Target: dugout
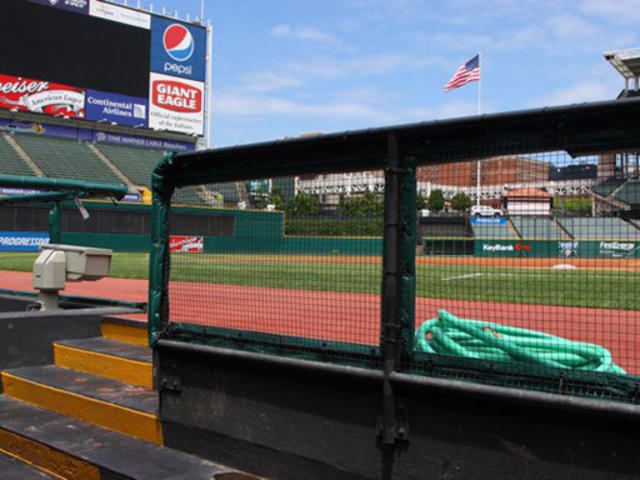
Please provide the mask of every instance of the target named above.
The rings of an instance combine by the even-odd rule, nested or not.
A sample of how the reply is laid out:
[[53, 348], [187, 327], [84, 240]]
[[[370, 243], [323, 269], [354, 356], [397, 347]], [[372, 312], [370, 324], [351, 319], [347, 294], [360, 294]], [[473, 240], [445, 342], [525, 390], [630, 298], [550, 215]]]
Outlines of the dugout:
[[[417, 350], [414, 338], [422, 310], [416, 292], [416, 164], [455, 164], [498, 155], [516, 155], [529, 152], [594, 152], [637, 148], [640, 119], [640, 100], [630, 100], [510, 113], [336, 134], [169, 156], [155, 169], [150, 295], [149, 340], [154, 350], [165, 444], [271, 478], [492, 479], [496, 478], [601, 479], [640, 478], [640, 462], [633, 446], [640, 418], [637, 376], [534, 363], [532, 357], [516, 362], [488, 358]], [[378, 291], [372, 295], [334, 296], [332, 301], [311, 288], [301, 297], [286, 296], [283, 288], [235, 290], [235, 303], [218, 294], [213, 302], [205, 295], [217, 287], [203, 286], [191, 297], [192, 288], [169, 282], [171, 268], [197, 269], [203, 264], [185, 262], [169, 251], [171, 200], [174, 188], [215, 182], [297, 175], [371, 171], [385, 169], [385, 217], [379, 253], [382, 257]], [[610, 319], [581, 322], [584, 310], [565, 310], [556, 315], [547, 307], [535, 311], [530, 325], [551, 328], [572, 315], [578, 330], [626, 336], [615, 329], [627, 318], [621, 307], [609, 310]], [[536, 253], [520, 239], [511, 239], [486, 252]], [[361, 264], [353, 260], [345, 282], [351, 287], [365, 277]], [[243, 274], [254, 279], [268, 271], [262, 264], [248, 262]], [[558, 256], [560, 238], [540, 245], [544, 256]], [[496, 344], [500, 333], [487, 324], [478, 335]], [[526, 311], [524, 306], [514, 302], [504, 307], [505, 316]], [[340, 331], [342, 342], [321, 336], [333, 326]], [[497, 313], [497, 302], [490, 302], [473, 311]], [[292, 328], [286, 332], [274, 328], [274, 318]], [[368, 344], [355, 332], [367, 328]], [[343, 268], [332, 277], [335, 282], [343, 281]], [[630, 345], [626, 353], [636, 355], [637, 344]], [[470, 303], [453, 301], [460, 309]], [[469, 239], [476, 254], [477, 240]]]

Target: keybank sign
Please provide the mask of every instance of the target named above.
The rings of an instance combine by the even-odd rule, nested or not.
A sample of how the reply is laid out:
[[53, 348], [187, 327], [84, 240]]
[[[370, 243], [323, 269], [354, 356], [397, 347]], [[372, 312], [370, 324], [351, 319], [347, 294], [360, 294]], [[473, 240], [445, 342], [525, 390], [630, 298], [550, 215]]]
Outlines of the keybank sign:
[[515, 246], [510, 244], [493, 244], [483, 243], [482, 246], [483, 251], [488, 252], [511, 252], [515, 251]]

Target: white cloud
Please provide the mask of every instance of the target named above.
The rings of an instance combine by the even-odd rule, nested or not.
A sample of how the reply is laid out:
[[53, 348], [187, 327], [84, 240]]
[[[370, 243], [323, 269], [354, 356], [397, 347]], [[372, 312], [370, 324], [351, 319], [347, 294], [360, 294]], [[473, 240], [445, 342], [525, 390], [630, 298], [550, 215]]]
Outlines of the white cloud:
[[580, 4], [580, 9], [584, 12], [594, 16], [605, 17], [609, 20], [624, 24], [629, 24], [637, 22], [640, 18], [640, 0], [583, 0]]
[[373, 96], [369, 98], [352, 99], [351, 101], [305, 102], [274, 96], [250, 95], [225, 92], [216, 96], [214, 103], [214, 116], [223, 115], [229, 118], [236, 117], [256, 119], [264, 116], [295, 119], [323, 120], [325, 124], [342, 124], [347, 121], [357, 125], [387, 125], [448, 118], [476, 114], [477, 103], [453, 100], [433, 107], [420, 108], [389, 105], [386, 98]]
[[269, 33], [270, 36], [279, 38], [290, 39], [300, 41], [311, 42], [335, 46], [342, 46], [343, 42], [335, 36], [313, 27], [304, 27], [294, 28], [287, 24], [281, 24], [272, 28]]
[[364, 103], [348, 102], [306, 103], [279, 97], [240, 94], [234, 93], [223, 93], [218, 95], [214, 103], [214, 115], [221, 114], [232, 116], [271, 116], [275, 115], [302, 118], [332, 118], [337, 120], [352, 119], [365, 119], [378, 122], [385, 118], [384, 113]]
[[560, 105], [564, 105], [576, 103], [582, 103], [591, 101], [608, 100], [615, 98], [621, 89], [622, 85], [621, 81], [615, 81], [613, 79], [589, 79], [580, 81], [570, 86], [556, 89], [545, 95], [532, 98], [528, 101], [528, 105], [532, 107], [538, 107]]
[[401, 53], [392, 53], [390, 54], [381, 54], [370, 56], [362, 56], [343, 59], [328, 57], [315, 59], [307, 61], [285, 63], [282, 68], [287, 71], [307, 76], [320, 77], [327, 79], [354, 76], [379, 75], [387, 73], [418, 70], [428, 66], [441, 66], [445, 65], [442, 58]]
[[251, 92], [264, 92], [299, 86], [302, 83], [300, 79], [295, 76], [282, 74], [276, 71], [262, 71], [250, 74], [242, 75], [241, 78], [243, 80], [242, 89]]
[[372, 75], [384, 75], [389, 73], [415, 71], [427, 67], [445, 68], [448, 64], [438, 57], [419, 56], [407, 54], [378, 54], [380, 55], [353, 57], [344, 59], [333, 57], [319, 57], [314, 59], [290, 62], [279, 65], [273, 70], [258, 71], [242, 75], [235, 91], [261, 92], [274, 91], [286, 88], [298, 87], [312, 81], [364, 77]]

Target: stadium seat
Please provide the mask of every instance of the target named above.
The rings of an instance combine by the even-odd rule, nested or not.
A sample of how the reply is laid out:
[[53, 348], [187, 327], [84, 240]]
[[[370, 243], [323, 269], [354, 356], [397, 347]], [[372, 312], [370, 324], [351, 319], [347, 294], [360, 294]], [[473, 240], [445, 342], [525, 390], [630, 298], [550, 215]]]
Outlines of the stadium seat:
[[640, 231], [628, 223], [621, 219], [616, 217], [601, 218], [581, 217], [575, 218], [557, 218], [558, 221], [574, 238], [582, 240], [622, 239], [629, 240], [636, 240], [640, 239]]
[[507, 224], [472, 224], [474, 236], [479, 239], [518, 239], [516, 232]]
[[615, 199], [622, 202], [626, 203], [630, 205], [636, 205], [640, 204], [640, 182], [636, 181], [628, 181], [615, 195]]
[[593, 188], [593, 192], [601, 196], [606, 197], [623, 184], [626, 181], [623, 179], [608, 179], [597, 185]]
[[[105, 144], [97, 143], [96, 147], [126, 176], [136, 185], [150, 187], [151, 179], [151, 173], [159, 161], [165, 156], [166, 152], [161, 150]], [[198, 192], [195, 187], [176, 190], [172, 203], [184, 205], [205, 205], [210, 204]], [[206, 187], [211, 194], [219, 193], [223, 196], [225, 204], [235, 206], [238, 200], [238, 195], [234, 183], [211, 184]]]
[[562, 239], [567, 237], [557, 226], [549, 216], [512, 216], [510, 219], [522, 238], [527, 239]]
[[136, 185], [150, 187], [151, 173], [158, 162], [163, 158], [166, 153], [161, 150], [113, 145], [97, 143], [96, 146], [118, 169]]
[[36, 174], [24, 161], [18, 154], [15, 149], [11, 146], [4, 136], [0, 134], [0, 173], [11, 175], [23, 175], [32, 176]]
[[99, 182], [121, 184], [122, 182], [118, 176], [106, 166], [104, 162], [93, 153], [85, 143], [67, 139], [26, 134], [15, 134], [15, 139], [32, 159], [48, 177], [57, 178], [69, 178], [92, 182]]

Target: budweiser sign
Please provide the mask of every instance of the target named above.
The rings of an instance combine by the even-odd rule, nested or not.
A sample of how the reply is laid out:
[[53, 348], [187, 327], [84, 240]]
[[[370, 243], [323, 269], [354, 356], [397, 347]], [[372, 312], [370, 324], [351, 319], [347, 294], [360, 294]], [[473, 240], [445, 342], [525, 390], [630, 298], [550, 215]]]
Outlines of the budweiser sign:
[[0, 108], [15, 109], [53, 115], [59, 114], [71, 117], [84, 117], [85, 101], [84, 91], [75, 87], [43, 81], [0, 74]]
[[196, 113], [202, 111], [202, 91], [187, 84], [180, 81], [170, 80], [158, 80], [153, 83], [152, 92], [153, 103], [159, 107], [175, 112], [186, 113]]
[[200, 236], [170, 236], [170, 240], [169, 245], [171, 253], [204, 253], [204, 237]]

